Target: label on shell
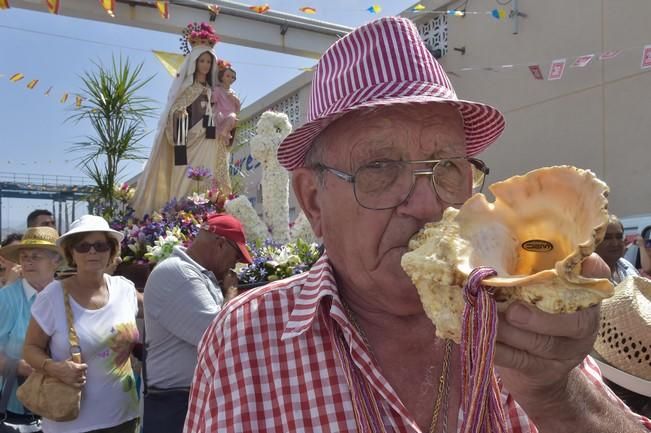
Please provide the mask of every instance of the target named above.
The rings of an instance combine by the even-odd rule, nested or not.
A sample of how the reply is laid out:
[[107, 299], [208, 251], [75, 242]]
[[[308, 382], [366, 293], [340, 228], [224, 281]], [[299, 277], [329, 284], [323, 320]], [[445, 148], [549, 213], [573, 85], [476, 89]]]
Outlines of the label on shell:
[[526, 251], [535, 252], [548, 252], [554, 249], [553, 245], [549, 242], [544, 240], [538, 239], [533, 239], [522, 243], [521, 247]]

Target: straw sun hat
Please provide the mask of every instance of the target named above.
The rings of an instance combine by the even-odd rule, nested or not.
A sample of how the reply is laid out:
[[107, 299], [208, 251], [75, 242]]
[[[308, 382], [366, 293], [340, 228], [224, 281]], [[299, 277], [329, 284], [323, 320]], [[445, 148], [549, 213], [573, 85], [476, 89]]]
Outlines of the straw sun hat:
[[26, 230], [20, 243], [8, 245], [0, 249], [0, 255], [5, 258], [15, 263], [19, 263], [19, 254], [22, 249], [42, 249], [61, 254], [61, 252], [56, 243], [59, 237], [58, 231], [50, 227], [33, 227]]
[[60, 237], [57, 241], [57, 245], [61, 246], [65, 239], [75, 234], [95, 232], [104, 232], [108, 236], [114, 239], [119, 243], [123, 240], [124, 236], [123, 234], [115, 230], [111, 229], [107, 221], [103, 217], [92, 215], [84, 215], [72, 223], [69, 230]]
[[614, 296], [602, 302], [600, 329], [594, 347], [601, 360], [597, 360], [604, 376], [613, 382], [629, 390], [639, 394], [651, 397], [651, 280], [636, 276], [630, 276], [617, 286]]

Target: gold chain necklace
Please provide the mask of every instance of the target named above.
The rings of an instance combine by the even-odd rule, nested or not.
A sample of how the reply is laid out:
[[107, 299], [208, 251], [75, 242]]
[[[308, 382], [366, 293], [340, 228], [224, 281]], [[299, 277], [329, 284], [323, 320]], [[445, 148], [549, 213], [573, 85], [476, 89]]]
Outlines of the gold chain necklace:
[[[441, 405], [445, 395], [446, 405], [447, 408], [447, 400], [449, 391], [448, 380], [450, 362], [450, 358], [452, 350], [452, 340], [446, 339], [444, 359], [443, 360], [443, 365], [439, 381], [438, 393], [435, 402], [432, 419], [430, 426], [429, 433], [435, 433], [439, 417]], [[368, 351], [373, 354], [366, 334], [357, 321], [354, 314], [347, 303], [343, 298], [340, 298], [346, 314], [353, 326], [360, 335]], [[444, 432], [447, 432], [447, 423], [444, 419]]]

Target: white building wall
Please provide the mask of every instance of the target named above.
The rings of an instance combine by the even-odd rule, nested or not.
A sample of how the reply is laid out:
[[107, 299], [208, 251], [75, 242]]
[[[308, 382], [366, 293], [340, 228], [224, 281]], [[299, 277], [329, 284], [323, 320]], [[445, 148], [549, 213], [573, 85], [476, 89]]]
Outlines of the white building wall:
[[[517, 5], [528, 17], [519, 19], [519, 34], [513, 34], [514, 26], [512, 20], [498, 21], [486, 15], [469, 15], [464, 18], [447, 17], [447, 38], [436, 37], [446, 45], [441, 61], [461, 98], [484, 101], [500, 108], [506, 117], [507, 127], [504, 136], [482, 156], [491, 168], [490, 183], [542, 166], [569, 164], [592, 170], [610, 186], [610, 210], [621, 216], [651, 212], [651, 70], [640, 70], [641, 47], [651, 43], [648, 19], [651, 15], [651, 2], [644, 0], [630, 0], [624, 3], [614, 0], [576, 0], [572, 2], [557, 0], [518, 0]], [[244, 121], [298, 92], [300, 125], [305, 120], [309, 90], [309, 72], [298, 77], [245, 109], [241, 116]], [[568, 66], [576, 56], [615, 49], [626, 49], [617, 58], [607, 61], [594, 60], [585, 68], [566, 68], [564, 78], [556, 81], [534, 80], [526, 64], [539, 63], [546, 78], [550, 62], [558, 58], [567, 58]], [[468, 3], [469, 11], [489, 11], [499, 6], [495, 0], [475, 0]], [[438, 16], [406, 13], [424, 30], [427, 22]], [[438, 9], [452, 8], [465, 2], [430, 1], [429, 6]], [[259, 181], [259, 173], [248, 178], [250, 197]], [[460, 71], [468, 67], [491, 67], [496, 70]], [[236, 159], [249, 152], [246, 147], [236, 154]], [[503, 64], [521, 65], [510, 69], [500, 69]], [[466, 47], [465, 56], [453, 49]], [[504, 8], [510, 11], [513, 1]]]
[[[625, 3], [609, 0], [544, 1], [520, 0], [517, 4], [528, 17], [520, 18], [519, 34], [514, 35], [512, 22], [499, 22], [484, 16], [450, 17], [448, 21], [448, 54], [441, 60], [446, 70], [457, 71], [458, 76], [450, 76], [457, 92], [463, 98], [485, 101], [500, 108], [508, 121], [504, 137], [483, 155], [491, 169], [490, 181], [495, 181], [542, 166], [560, 164], [569, 164], [591, 169], [610, 186], [610, 210], [620, 216], [651, 212], [651, 70], [640, 70], [642, 47], [651, 43], [648, 19], [651, 15], [651, 3], [645, 0], [631, 0]], [[539, 62], [545, 76], [553, 59], [567, 58], [568, 66], [576, 56], [616, 49], [626, 49], [617, 58], [607, 61], [594, 60], [586, 68], [566, 68], [564, 77], [558, 81], [534, 80], [526, 65]], [[476, 0], [470, 3], [471, 11], [488, 11], [498, 6], [494, 0]], [[497, 72], [483, 70], [460, 72], [461, 68], [475, 66], [496, 67]], [[523, 64], [510, 70], [498, 69], [503, 64]], [[452, 48], [466, 46], [466, 54], [462, 55]]]

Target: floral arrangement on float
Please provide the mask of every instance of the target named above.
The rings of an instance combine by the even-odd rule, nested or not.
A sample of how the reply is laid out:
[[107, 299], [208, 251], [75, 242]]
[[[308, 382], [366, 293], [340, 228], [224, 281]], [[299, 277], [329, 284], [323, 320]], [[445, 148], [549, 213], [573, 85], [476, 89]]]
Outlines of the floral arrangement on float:
[[213, 46], [221, 40], [209, 23], [198, 23], [194, 22], [189, 24], [183, 29], [181, 39], [180, 37], [181, 49], [184, 53], [185, 56], [190, 53], [192, 47], [202, 45]]
[[246, 196], [234, 194], [225, 196], [214, 183], [206, 190], [201, 189], [212, 176], [210, 170], [204, 167], [188, 167], [186, 176], [196, 182], [196, 187], [190, 196], [179, 199], [172, 199], [159, 211], [138, 219], [128, 204], [134, 195], [133, 188], [121, 184], [117, 207], [119, 210], [110, 222], [111, 227], [125, 234], [122, 244], [122, 269], [132, 266], [150, 269], [169, 256], [176, 245], [187, 245], [191, 243], [203, 222], [209, 214], [216, 212], [227, 212], [238, 218], [243, 225], [253, 260], [251, 265], [240, 265], [235, 269], [244, 288], [260, 285], [306, 271], [317, 260], [321, 253], [307, 218], [301, 212], [294, 222], [289, 223], [289, 173], [279, 165], [275, 156], [278, 145], [291, 131], [291, 124], [284, 113], [265, 112], [257, 125], [257, 133], [250, 141], [252, 155], [262, 164], [262, 202], [263, 212], [262, 219]]
[[250, 246], [253, 263], [249, 265], [238, 264], [235, 270], [238, 275], [240, 283], [245, 286], [253, 286], [286, 278], [307, 271], [320, 257], [321, 253], [316, 243], [309, 243], [299, 239], [294, 242], [283, 244], [275, 243], [269, 240], [259, 246]]
[[[128, 203], [133, 196], [133, 188], [126, 186], [120, 186], [124, 193], [117, 197], [118, 202], [116, 215], [109, 223], [112, 228], [121, 232], [125, 235], [121, 246], [121, 256], [123, 263], [154, 264], [164, 259], [170, 254], [174, 245], [187, 244], [193, 239], [207, 215], [217, 212], [224, 212], [224, 204], [229, 197], [225, 197], [219, 190], [215, 184], [205, 191], [195, 190], [191, 195], [181, 199], [173, 198], [160, 210], [142, 218], [137, 218], [133, 209]], [[187, 177], [197, 182], [197, 186], [203, 185], [205, 180], [211, 177], [210, 171], [204, 167], [188, 167]]]

